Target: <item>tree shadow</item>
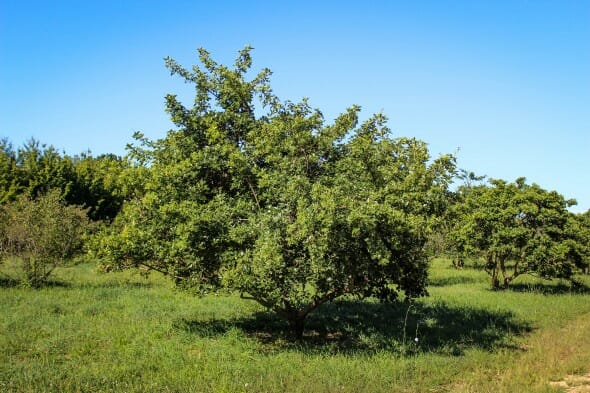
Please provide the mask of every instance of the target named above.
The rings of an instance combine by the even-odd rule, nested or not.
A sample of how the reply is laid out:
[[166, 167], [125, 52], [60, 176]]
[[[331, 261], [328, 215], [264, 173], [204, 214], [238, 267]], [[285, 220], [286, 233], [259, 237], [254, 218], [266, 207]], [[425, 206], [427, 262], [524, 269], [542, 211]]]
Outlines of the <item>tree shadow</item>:
[[452, 276], [443, 277], [435, 278], [429, 278], [429, 282], [428, 285], [438, 287], [454, 285], [479, 283], [483, 281], [474, 277], [465, 276], [457, 275]]
[[60, 288], [71, 287], [70, 283], [64, 281], [51, 279], [41, 283], [37, 285], [32, 285], [28, 284], [26, 280], [22, 279], [18, 279], [6, 276], [0, 278], [0, 287], [6, 288], [17, 287], [28, 287], [36, 289], [47, 288]]
[[19, 285], [19, 281], [13, 278], [0, 276], [0, 287], [5, 288], [17, 287]]
[[73, 285], [69, 282], [57, 279], [50, 279], [38, 285], [38, 288], [69, 288]]
[[86, 282], [75, 285], [80, 288], [105, 289], [125, 288], [132, 289], [146, 289], [153, 288], [154, 284], [150, 282], [126, 281], [107, 281], [103, 282]]
[[325, 305], [316, 314], [309, 315], [303, 340], [299, 341], [291, 341], [286, 323], [269, 312], [258, 312], [248, 317], [229, 320], [210, 320], [204, 321], [180, 319], [173, 323], [175, 329], [200, 336], [213, 338], [225, 334], [233, 329], [239, 329], [243, 334], [264, 344], [263, 351], [272, 351], [278, 349], [294, 349], [309, 352], [326, 352], [352, 354], [385, 351], [403, 354], [423, 352], [461, 356], [467, 349], [476, 348], [490, 351], [500, 348], [517, 348], [512, 343], [514, 337], [530, 332], [531, 328], [526, 322], [518, 321], [510, 312], [494, 312], [466, 307], [453, 307], [444, 304], [428, 305], [417, 303], [410, 305], [406, 303], [385, 304], [373, 302], [344, 300]]
[[560, 282], [558, 283], [512, 283], [509, 288], [511, 291], [518, 292], [524, 292], [537, 293], [546, 295], [557, 294], [590, 294], [590, 287], [583, 283], [579, 282], [568, 283]]
[[28, 286], [24, 279], [18, 279], [6, 276], [0, 276], [0, 288], [23, 287], [29, 287], [37, 289], [48, 288], [74, 288], [111, 289], [119, 288], [140, 289], [145, 289], [154, 287], [153, 283], [149, 282], [125, 281], [122, 282], [118, 281], [92, 282], [72, 282], [54, 278], [49, 278], [47, 281], [40, 283], [36, 286]]

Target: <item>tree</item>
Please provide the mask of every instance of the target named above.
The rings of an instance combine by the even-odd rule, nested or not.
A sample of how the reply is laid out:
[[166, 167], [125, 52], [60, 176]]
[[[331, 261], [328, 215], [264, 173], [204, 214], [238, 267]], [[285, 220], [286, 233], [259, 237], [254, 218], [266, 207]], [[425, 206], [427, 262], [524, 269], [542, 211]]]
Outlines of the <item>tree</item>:
[[55, 268], [61, 265], [81, 250], [82, 242], [82, 237], [88, 228], [88, 221], [85, 210], [78, 207], [65, 205], [57, 190], [53, 191], [34, 200], [24, 195], [20, 195], [16, 200], [0, 207], [0, 261], [9, 257], [17, 258], [23, 274], [23, 279], [26, 284], [35, 287], [41, 286], [48, 278]]
[[83, 154], [72, 158], [75, 174], [75, 183], [68, 191], [65, 197], [68, 203], [88, 207], [88, 215], [93, 220], [102, 220], [111, 221], [119, 212], [123, 202], [130, 195], [127, 191], [129, 183], [124, 175], [125, 171], [130, 170], [128, 163], [120, 157], [112, 154], [102, 155], [95, 157], [89, 154]]
[[19, 187], [18, 180], [15, 175], [17, 162], [17, 156], [10, 142], [6, 139], [0, 139], [0, 204], [4, 203], [14, 198], [14, 197], [18, 192]]
[[76, 175], [72, 159], [64, 154], [62, 154], [52, 146], [47, 146], [34, 139], [30, 139], [17, 152], [17, 159], [15, 171], [15, 177], [19, 183], [20, 193], [25, 194], [33, 199], [46, 194], [51, 190], [59, 189], [62, 197], [67, 196], [76, 183]]
[[445, 211], [443, 216], [439, 217], [436, 231], [439, 235], [440, 249], [440, 254], [444, 254], [451, 259], [453, 266], [458, 269], [463, 269], [466, 255], [464, 244], [460, 239], [453, 235], [453, 230], [462, 221], [465, 208], [465, 198], [470, 194], [472, 190], [485, 184], [486, 175], [478, 176], [473, 172], [459, 169], [456, 177], [461, 183], [454, 192], [449, 192], [448, 196], [449, 206]]
[[576, 265], [582, 267], [587, 274], [590, 274], [590, 209], [584, 213], [570, 213], [570, 215], [567, 227], [567, 232], [570, 238], [576, 240], [572, 247], [575, 247], [575, 252], [571, 254], [576, 257]]
[[84, 153], [78, 156], [69, 156], [56, 150], [53, 146], [46, 146], [33, 139], [26, 142], [23, 147], [15, 151], [7, 140], [3, 139], [0, 143], [0, 204], [15, 200], [18, 195], [26, 195], [34, 199], [47, 193], [51, 190], [58, 190], [67, 204], [87, 207], [90, 218], [94, 220], [112, 220], [120, 210], [123, 200], [131, 194], [129, 176], [124, 175], [125, 171], [132, 170], [126, 161], [114, 155], [105, 155], [94, 157], [89, 153]]
[[409, 298], [426, 294], [427, 259], [423, 250], [430, 218], [445, 207], [444, 195], [454, 168], [454, 157], [446, 155], [431, 161], [425, 142], [409, 138], [392, 138], [383, 115], [377, 114], [358, 126], [360, 108], [354, 105], [327, 126], [319, 110], [313, 110], [305, 100], [299, 103], [282, 102], [273, 94], [269, 82], [270, 72], [267, 68], [247, 81], [252, 62], [248, 46], [240, 52], [233, 68], [217, 64], [204, 49], [199, 50], [201, 65], [188, 70], [168, 58], [165, 62], [170, 71], [196, 86], [195, 106], [187, 109], [173, 94], [166, 97], [166, 108], [177, 128], [158, 141], [150, 141], [137, 134], [140, 145], [133, 148], [130, 154], [147, 168], [145, 195], [126, 204], [109, 232], [96, 239], [94, 247], [106, 261], [107, 269], [142, 265], [174, 277], [179, 285], [203, 292], [224, 288], [239, 291], [244, 297], [255, 300], [285, 319], [296, 337], [302, 337], [306, 316], [322, 304], [347, 294], [361, 297], [374, 296], [385, 301], [394, 300], [401, 291]]
[[450, 258], [454, 267], [461, 270], [464, 266], [464, 256], [458, 245], [450, 234], [460, 218], [464, 197], [469, 193], [471, 189], [477, 185], [481, 185], [486, 176], [478, 176], [473, 172], [469, 172], [463, 169], [459, 169], [455, 171], [455, 179], [462, 182], [455, 191], [447, 190], [445, 197], [446, 205], [444, 209], [440, 209], [441, 214], [436, 214], [431, 221], [429, 238], [426, 245], [427, 252], [432, 256], [444, 256]]
[[512, 281], [522, 274], [535, 274], [545, 279], [556, 278], [571, 279], [576, 272], [588, 264], [575, 232], [571, 215], [566, 209], [576, 202], [566, 200], [558, 192], [545, 190], [535, 184], [527, 185], [524, 178], [519, 178], [513, 183], [508, 183], [502, 180], [491, 180], [489, 185], [481, 185], [469, 188], [468, 192], [464, 193], [460, 208], [461, 214], [451, 236], [457, 250], [468, 255], [480, 255], [484, 258], [486, 271], [491, 275], [492, 287], [506, 289]]

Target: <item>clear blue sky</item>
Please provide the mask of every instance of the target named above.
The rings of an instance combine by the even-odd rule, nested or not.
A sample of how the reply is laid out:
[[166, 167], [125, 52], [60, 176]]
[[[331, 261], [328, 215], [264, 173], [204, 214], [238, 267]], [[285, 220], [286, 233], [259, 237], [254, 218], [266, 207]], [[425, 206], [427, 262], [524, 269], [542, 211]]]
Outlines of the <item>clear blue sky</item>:
[[111, 152], [122, 154], [134, 131], [141, 131], [151, 138], [161, 138], [172, 126], [163, 110], [165, 93], [177, 93], [190, 103], [190, 90], [166, 71], [162, 57], [170, 56], [187, 66], [197, 63], [195, 48], [206, 47], [220, 62], [233, 62], [237, 50], [250, 43], [254, 48], [254, 68], [270, 67], [274, 72], [272, 83], [280, 98], [294, 100], [309, 96], [311, 104], [323, 111], [328, 121], [353, 103], [361, 105], [365, 116], [381, 111], [390, 118], [390, 127], [398, 136], [414, 136], [429, 142], [433, 155], [459, 150], [459, 165], [476, 173], [511, 180], [521, 176], [579, 201], [576, 211], [590, 210], [590, 1], [308, 1], [287, 2], [269, 1], [44, 1], [0, 0], [0, 137], [8, 137], [17, 147], [31, 136], [74, 155], [88, 149], [97, 154]]

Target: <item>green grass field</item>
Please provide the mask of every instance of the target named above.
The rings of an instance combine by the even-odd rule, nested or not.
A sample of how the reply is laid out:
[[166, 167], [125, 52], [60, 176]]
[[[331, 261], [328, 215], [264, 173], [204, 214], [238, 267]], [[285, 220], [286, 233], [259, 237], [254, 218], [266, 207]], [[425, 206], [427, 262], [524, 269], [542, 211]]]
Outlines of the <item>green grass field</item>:
[[8, 280], [0, 281], [0, 392], [545, 392], [560, 391], [548, 384], [571, 374], [584, 374], [590, 371], [590, 292], [580, 290], [573, 291], [563, 283], [545, 283], [519, 278], [510, 292], [489, 291], [488, 275], [476, 269], [453, 270], [446, 260], [432, 262], [430, 296], [410, 305], [403, 303], [392, 305], [346, 299], [321, 307], [308, 321], [305, 340], [298, 344], [287, 339], [286, 325], [256, 304], [233, 295], [211, 295], [199, 298], [175, 289], [169, 281], [157, 275], [144, 278], [133, 272], [98, 274], [90, 263], [57, 271], [50, 286], [37, 290], [15, 286]]

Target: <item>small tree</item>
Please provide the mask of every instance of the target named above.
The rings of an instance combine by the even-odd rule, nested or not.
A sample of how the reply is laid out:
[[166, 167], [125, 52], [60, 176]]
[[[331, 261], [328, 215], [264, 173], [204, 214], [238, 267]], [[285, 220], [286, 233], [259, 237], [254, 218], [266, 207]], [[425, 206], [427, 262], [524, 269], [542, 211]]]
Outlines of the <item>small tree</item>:
[[455, 191], [448, 194], [449, 206], [445, 211], [443, 216], [438, 218], [438, 226], [435, 228], [438, 233], [441, 251], [440, 254], [443, 254], [450, 258], [454, 267], [461, 270], [464, 267], [466, 254], [464, 249], [465, 245], [460, 239], [453, 235], [453, 231], [459, 224], [463, 218], [465, 211], [465, 199], [472, 190], [484, 184], [486, 176], [479, 176], [472, 172], [463, 169], [459, 169], [456, 178], [462, 183]]
[[579, 239], [572, 228], [572, 216], [566, 209], [576, 201], [568, 201], [556, 192], [547, 191], [535, 184], [527, 185], [524, 178], [518, 178], [514, 184], [499, 180], [491, 180], [489, 185], [471, 187], [463, 196], [462, 202], [459, 206], [460, 215], [451, 236], [457, 250], [468, 255], [482, 255], [485, 261], [485, 269], [490, 274], [493, 288], [508, 288], [510, 283], [522, 274], [535, 274], [547, 279], [554, 278], [571, 279], [575, 272], [587, 265], [587, 260], [579, 243]]
[[17, 259], [22, 270], [24, 283], [36, 287], [43, 284], [55, 268], [61, 265], [82, 248], [82, 237], [88, 227], [88, 221], [85, 210], [78, 207], [65, 205], [59, 195], [59, 191], [53, 191], [34, 200], [24, 195], [18, 196], [16, 200], [0, 207], [0, 225], [2, 225], [2, 234], [0, 238], [0, 257], [5, 258], [12, 257]]
[[168, 58], [167, 65], [173, 73], [196, 85], [196, 98], [193, 108], [186, 108], [172, 95], [167, 96], [167, 110], [178, 128], [159, 141], [148, 141], [137, 135], [144, 147], [135, 147], [131, 154], [149, 168], [144, 197], [126, 204], [109, 233], [96, 240], [95, 249], [108, 260], [109, 267], [145, 266], [173, 276], [180, 285], [201, 291], [229, 288], [255, 300], [285, 319], [296, 337], [302, 337], [305, 318], [320, 305], [346, 294], [392, 301], [401, 292], [410, 297], [425, 294], [427, 260], [423, 249], [430, 217], [445, 207], [444, 195], [454, 167], [454, 157], [445, 155], [431, 162], [425, 142], [407, 138], [392, 139], [384, 115], [375, 115], [358, 127], [359, 107], [354, 106], [338, 117], [333, 124], [326, 125], [320, 112], [309, 107], [306, 101], [299, 103], [281, 102], [273, 95], [268, 82], [270, 71], [264, 70], [251, 80], [245, 79], [251, 65], [250, 48], [240, 52], [233, 69], [216, 64], [205, 50], [200, 50], [201, 67], [195, 66], [189, 71]]

